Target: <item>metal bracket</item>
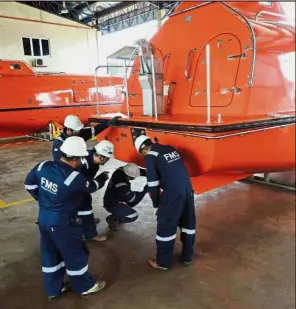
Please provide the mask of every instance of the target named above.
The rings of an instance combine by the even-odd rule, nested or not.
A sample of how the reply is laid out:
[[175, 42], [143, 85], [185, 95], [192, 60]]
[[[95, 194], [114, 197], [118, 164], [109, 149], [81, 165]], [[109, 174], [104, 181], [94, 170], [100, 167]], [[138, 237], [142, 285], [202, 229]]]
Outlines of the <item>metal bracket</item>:
[[248, 58], [246, 57], [246, 53], [241, 53], [243, 54], [235, 55], [228, 56], [228, 60], [233, 60], [235, 58], [239, 58], [244, 59]]
[[133, 145], [135, 141], [136, 139], [136, 138], [142, 135], [146, 135], [146, 130], [142, 128], [131, 128], [131, 134], [133, 141]]

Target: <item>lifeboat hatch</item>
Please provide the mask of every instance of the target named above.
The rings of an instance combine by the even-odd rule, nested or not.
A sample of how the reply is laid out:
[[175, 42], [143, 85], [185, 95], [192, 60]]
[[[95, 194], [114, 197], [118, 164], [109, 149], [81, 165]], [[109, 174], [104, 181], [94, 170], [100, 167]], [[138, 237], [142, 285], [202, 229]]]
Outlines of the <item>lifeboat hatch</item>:
[[[210, 82], [211, 106], [226, 106], [231, 103], [235, 89], [240, 60], [245, 58], [245, 54], [242, 54], [240, 42], [236, 36], [229, 34], [222, 34], [218, 36], [206, 43], [210, 45]], [[190, 105], [196, 107], [205, 107], [207, 104], [207, 86], [206, 82], [207, 78], [206, 69], [206, 47], [204, 47], [200, 54], [198, 59], [194, 77], [190, 101]]]
[[131, 128], [131, 135], [133, 140], [133, 144], [135, 142], [136, 138], [142, 135], [146, 135], [146, 130], [141, 128]]

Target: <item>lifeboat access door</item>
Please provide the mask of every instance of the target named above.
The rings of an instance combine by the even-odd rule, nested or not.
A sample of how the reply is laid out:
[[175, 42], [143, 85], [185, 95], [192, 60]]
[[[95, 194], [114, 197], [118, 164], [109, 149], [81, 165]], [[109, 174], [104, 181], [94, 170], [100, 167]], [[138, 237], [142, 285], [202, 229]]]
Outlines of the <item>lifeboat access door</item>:
[[[217, 36], [208, 42], [210, 46], [210, 82], [211, 102], [211, 106], [221, 107], [229, 105], [232, 100], [235, 88], [240, 61], [243, 57], [240, 42], [237, 37], [231, 34], [222, 34]], [[197, 63], [190, 100], [190, 105], [193, 107], [206, 107], [207, 103], [207, 86], [206, 82], [207, 78], [206, 71], [206, 47], [204, 47], [199, 56]]]

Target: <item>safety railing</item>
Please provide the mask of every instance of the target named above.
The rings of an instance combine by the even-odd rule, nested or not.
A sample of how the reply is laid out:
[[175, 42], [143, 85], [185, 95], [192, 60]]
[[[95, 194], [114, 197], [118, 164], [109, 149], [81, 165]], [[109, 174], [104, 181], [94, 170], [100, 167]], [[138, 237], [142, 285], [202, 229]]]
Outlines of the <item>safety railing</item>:
[[[130, 113], [129, 98], [128, 89], [127, 84], [128, 86], [127, 77], [127, 68], [132, 67], [134, 66], [118, 65], [100, 65], [95, 68], [95, 81], [97, 108], [97, 114], [100, 115], [99, 104], [99, 96], [97, 74], [98, 70], [104, 68], [110, 69], [108, 68], [124, 68], [124, 85], [126, 93], [126, 97], [127, 107], [128, 117], [130, 117]], [[102, 92], [102, 96], [103, 98], [103, 94]]]
[[211, 121], [211, 106], [210, 83], [210, 57], [210, 46], [208, 43], [206, 46], [206, 80], [207, 90], [206, 88], [207, 94], [207, 123], [210, 123]]

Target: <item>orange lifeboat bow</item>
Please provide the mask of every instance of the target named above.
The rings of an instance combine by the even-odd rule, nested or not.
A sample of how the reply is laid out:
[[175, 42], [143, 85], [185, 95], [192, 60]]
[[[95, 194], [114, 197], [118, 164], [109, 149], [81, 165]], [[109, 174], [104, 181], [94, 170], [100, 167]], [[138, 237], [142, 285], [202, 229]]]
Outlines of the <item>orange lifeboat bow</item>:
[[[143, 167], [143, 159], [134, 148], [133, 142], [138, 135], [145, 134], [163, 144], [169, 144], [178, 148], [185, 160], [195, 189], [197, 193], [205, 192], [244, 177], [252, 173], [286, 171], [295, 168], [295, 69], [291, 74], [291, 69], [295, 68], [295, 29], [287, 24], [279, 3], [274, 2], [270, 8], [263, 7], [257, 2], [233, 2], [229, 3], [217, 2], [183, 2], [162, 26], [149, 43], [143, 40], [138, 42], [138, 54], [127, 82], [126, 97], [121, 111], [125, 116], [117, 124], [100, 135], [98, 139], [106, 138], [115, 144], [115, 154], [117, 159], [137, 163]], [[102, 114], [90, 117], [89, 121], [95, 123], [106, 117]]]

